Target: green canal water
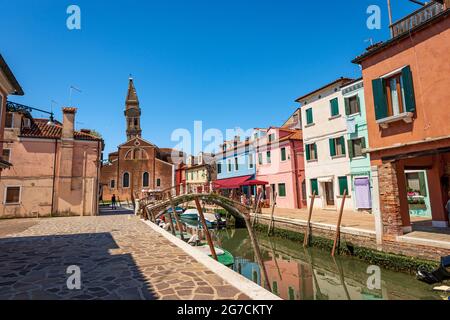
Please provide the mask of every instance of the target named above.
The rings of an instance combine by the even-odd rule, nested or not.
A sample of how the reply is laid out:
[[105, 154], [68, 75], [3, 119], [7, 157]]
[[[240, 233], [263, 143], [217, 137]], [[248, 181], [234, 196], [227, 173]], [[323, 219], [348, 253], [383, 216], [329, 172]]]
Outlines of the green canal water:
[[[258, 239], [272, 292], [287, 300], [428, 300], [441, 300], [445, 298], [432, 291], [432, 287], [416, 280], [414, 276], [381, 269], [378, 285], [369, 264], [351, 257], [338, 257], [334, 260], [327, 251], [315, 248], [305, 250], [301, 244], [287, 239], [269, 237], [258, 232]], [[261, 268], [256, 262], [255, 254], [246, 229], [227, 229], [218, 231], [213, 231], [215, 243], [233, 254], [235, 261], [232, 269], [258, 284], [264, 287]]]

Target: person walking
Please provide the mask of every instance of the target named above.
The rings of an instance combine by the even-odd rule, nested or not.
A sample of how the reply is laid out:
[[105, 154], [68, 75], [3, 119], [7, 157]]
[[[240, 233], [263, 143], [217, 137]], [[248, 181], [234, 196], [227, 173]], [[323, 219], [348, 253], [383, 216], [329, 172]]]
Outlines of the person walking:
[[117, 208], [116, 198], [115, 194], [113, 194], [111, 200], [111, 206], [112, 210], [116, 210]]

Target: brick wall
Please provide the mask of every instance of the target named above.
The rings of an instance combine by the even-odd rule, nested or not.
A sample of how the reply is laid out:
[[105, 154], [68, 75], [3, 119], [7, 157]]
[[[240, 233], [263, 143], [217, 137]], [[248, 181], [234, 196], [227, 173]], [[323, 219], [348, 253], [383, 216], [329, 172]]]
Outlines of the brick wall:
[[385, 163], [379, 166], [379, 182], [380, 204], [380, 208], [383, 226], [383, 238], [386, 240], [394, 240], [396, 236], [404, 234], [402, 229], [403, 225], [400, 209], [400, 201], [396, 168], [396, 164], [392, 162]]

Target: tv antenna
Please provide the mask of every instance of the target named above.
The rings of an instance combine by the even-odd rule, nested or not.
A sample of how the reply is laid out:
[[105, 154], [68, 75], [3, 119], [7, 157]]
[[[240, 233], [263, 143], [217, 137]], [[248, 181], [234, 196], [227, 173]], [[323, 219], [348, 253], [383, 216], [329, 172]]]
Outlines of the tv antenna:
[[79, 93], [82, 93], [82, 91], [78, 88], [72, 85], [70, 86], [69, 95], [69, 106], [73, 107], [72, 106], [72, 99], [73, 91], [75, 91]]

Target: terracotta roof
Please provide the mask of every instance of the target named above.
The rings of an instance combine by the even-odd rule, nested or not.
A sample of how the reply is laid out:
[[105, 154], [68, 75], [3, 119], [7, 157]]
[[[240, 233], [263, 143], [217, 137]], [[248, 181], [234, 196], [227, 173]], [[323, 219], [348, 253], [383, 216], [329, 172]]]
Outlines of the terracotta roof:
[[[43, 138], [47, 138], [56, 139], [61, 138], [62, 134], [62, 126], [58, 124], [52, 125], [47, 125], [48, 119], [33, 119], [30, 129], [23, 128], [20, 137]], [[102, 139], [90, 134], [85, 133], [77, 131], [74, 131], [74, 138], [77, 140], [102, 141]]]

